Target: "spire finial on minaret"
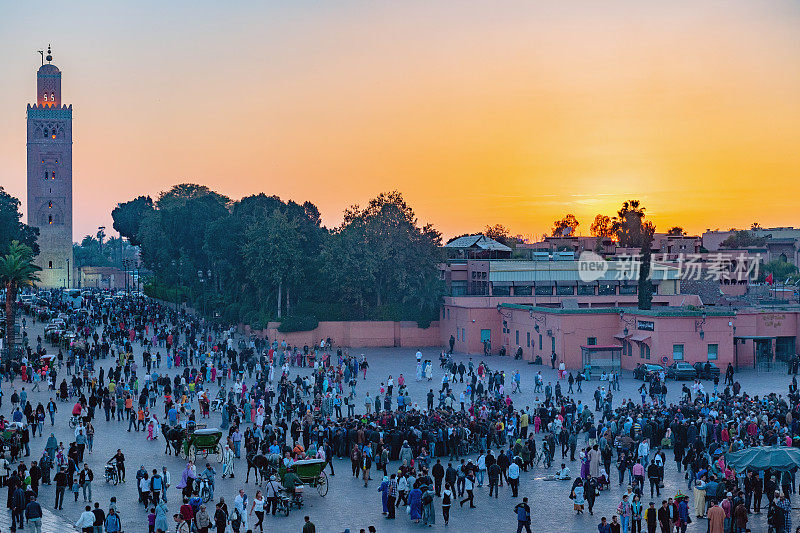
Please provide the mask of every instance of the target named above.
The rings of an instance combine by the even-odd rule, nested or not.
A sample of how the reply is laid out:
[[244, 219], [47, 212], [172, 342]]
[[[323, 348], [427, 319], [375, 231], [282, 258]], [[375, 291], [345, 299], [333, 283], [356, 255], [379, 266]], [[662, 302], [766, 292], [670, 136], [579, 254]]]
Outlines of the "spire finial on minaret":
[[48, 46], [46, 59], [49, 64], [52, 60], [52, 56], [51, 47], [49, 43]]

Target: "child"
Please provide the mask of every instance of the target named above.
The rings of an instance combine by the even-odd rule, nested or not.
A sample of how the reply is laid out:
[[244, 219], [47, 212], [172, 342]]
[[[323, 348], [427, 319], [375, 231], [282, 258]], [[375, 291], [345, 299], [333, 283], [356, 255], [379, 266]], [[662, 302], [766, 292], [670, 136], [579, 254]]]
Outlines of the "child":
[[150, 533], [154, 533], [155, 529], [155, 522], [156, 518], [155, 511], [155, 507], [151, 508], [147, 518], [148, 520], [148, 532]]

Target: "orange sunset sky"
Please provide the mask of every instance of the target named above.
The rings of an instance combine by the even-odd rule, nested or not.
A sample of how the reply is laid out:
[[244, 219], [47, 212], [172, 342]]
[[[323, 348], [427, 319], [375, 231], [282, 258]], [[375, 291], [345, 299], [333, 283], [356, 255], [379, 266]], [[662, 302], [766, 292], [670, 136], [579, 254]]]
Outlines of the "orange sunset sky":
[[760, 223], [764, 226], [800, 224], [800, 2], [792, 0], [654, 1], [645, 0], [439, 1], [296, 1], [52, 2], [36, 7], [27, 1], [0, 3], [0, 185], [25, 202], [25, 104], [35, 101], [35, 72], [41, 62], [37, 51], [52, 43], [55, 64], [62, 69], [64, 102], [74, 104], [74, 239], [111, 224], [110, 212], [116, 203], [143, 193], [153, 195], [178, 182], [198, 182], [236, 199], [260, 191], [319, 206], [327, 226], [338, 225], [344, 208], [395, 188], [403, 192], [422, 222], [431, 222], [448, 237], [500, 222], [516, 233], [538, 237], [567, 212], [575, 213], [585, 234], [596, 213], [612, 214], [624, 199], [639, 198], [660, 230], [677, 223], [692, 232]]

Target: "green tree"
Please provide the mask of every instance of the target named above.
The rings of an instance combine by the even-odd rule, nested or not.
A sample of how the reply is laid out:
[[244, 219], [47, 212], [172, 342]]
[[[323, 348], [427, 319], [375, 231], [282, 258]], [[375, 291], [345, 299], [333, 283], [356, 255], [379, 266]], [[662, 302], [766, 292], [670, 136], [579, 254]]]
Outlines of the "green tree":
[[87, 266], [96, 266], [101, 267], [110, 265], [110, 261], [109, 256], [111, 247], [101, 248], [100, 241], [87, 234], [82, 240], [80, 244], [73, 244], [73, 250], [74, 260], [76, 268]]
[[643, 223], [639, 231], [641, 241], [638, 283], [638, 309], [647, 310], [651, 309], [653, 294], [653, 284], [650, 278], [651, 273], [652, 247], [653, 238], [655, 231], [654, 225], [649, 221]]
[[554, 222], [551, 234], [555, 237], [572, 236], [576, 235], [576, 231], [579, 223], [576, 217], [572, 214], [568, 214], [561, 219]]
[[[139, 196], [133, 200], [118, 204], [116, 208], [112, 210], [113, 228], [123, 237], [127, 238], [132, 245], [137, 246], [141, 244], [138, 235], [143, 218], [148, 214], [153, 211], [154, 207], [152, 198], [148, 196]], [[101, 238], [99, 234], [97, 238]]]
[[12, 242], [17, 241], [28, 246], [32, 250], [34, 257], [39, 254], [39, 249], [37, 241], [39, 233], [38, 228], [32, 227], [21, 222], [22, 215], [19, 209], [20, 205], [20, 201], [7, 193], [0, 186], [0, 254], [7, 253]]
[[14, 324], [16, 311], [15, 307], [17, 294], [20, 288], [31, 286], [39, 279], [37, 273], [41, 269], [33, 263], [34, 254], [30, 247], [15, 240], [9, 245], [7, 253], [0, 258], [0, 281], [5, 289], [5, 335], [7, 351], [9, 356], [15, 345], [15, 335]]
[[[493, 225], [487, 225], [483, 231], [483, 235], [512, 248], [515, 248], [517, 244], [521, 244], [525, 242], [525, 238], [519, 234], [515, 235], [512, 235], [510, 229], [501, 224], [495, 224]], [[464, 234], [468, 236], [472, 234]]]
[[283, 291], [286, 290], [286, 300], [289, 301], [289, 287], [298, 281], [299, 264], [302, 260], [300, 242], [303, 237], [299, 231], [296, 223], [289, 220], [285, 213], [276, 208], [269, 217], [261, 219], [247, 230], [244, 252], [245, 266], [252, 285], [261, 288], [266, 284], [277, 291], [277, 318], [282, 317]]
[[798, 267], [795, 265], [781, 259], [776, 259], [764, 263], [759, 273], [759, 281], [763, 282], [767, 274], [772, 274], [775, 283], [782, 282], [788, 279], [796, 279], [798, 272]]
[[605, 215], [597, 214], [590, 227], [590, 235], [600, 238], [605, 238], [613, 236], [612, 222], [611, 218]]
[[681, 227], [679, 226], [673, 226], [667, 231], [667, 235], [670, 236], [683, 236], [687, 235], [686, 231]]
[[622, 247], [634, 247], [638, 248], [642, 247], [647, 237], [644, 231], [643, 221], [645, 217], [645, 208], [641, 206], [639, 200], [632, 200], [624, 202], [617, 214], [612, 220], [611, 227], [613, 232], [617, 239], [618, 245]]
[[437, 265], [442, 260], [441, 235], [430, 225], [419, 227], [416, 217], [399, 192], [394, 191], [389, 193], [383, 193], [369, 202], [364, 209], [354, 206], [346, 210], [343, 225], [335, 232], [344, 245], [352, 245], [347, 252], [342, 274], [360, 285], [347, 292], [356, 292], [360, 301], [380, 309], [386, 319], [396, 319], [404, 314], [404, 309], [415, 316], [422, 316], [431, 308], [430, 299], [435, 300], [433, 306], [438, 306], [440, 294]]
[[757, 237], [752, 231], [746, 230], [736, 230], [724, 240], [720, 243], [720, 247], [725, 248], [737, 249], [742, 248], [763, 246], [766, 242], [766, 238], [762, 237]]

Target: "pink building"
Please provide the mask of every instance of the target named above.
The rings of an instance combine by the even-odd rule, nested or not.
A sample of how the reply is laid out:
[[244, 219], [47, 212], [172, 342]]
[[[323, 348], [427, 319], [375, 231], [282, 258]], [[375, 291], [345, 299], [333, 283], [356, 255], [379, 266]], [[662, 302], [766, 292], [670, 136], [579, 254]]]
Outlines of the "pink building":
[[757, 365], [788, 360], [795, 355], [800, 321], [800, 309], [794, 306], [781, 309], [748, 308], [736, 310], [723, 308], [702, 310], [694, 306], [666, 306], [644, 311], [631, 307], [613, 307], [551, 308], [527, 304], [499, 303], [493, 308], [487, 300], [470, 304], [450, 302], [444, 306], [444, 316], [440, 322], [440, 332], [445, 340], [451, 333], [456, 339], [456, 350], [477, 354], [484, 353], [484, 343], [488, 340], [495, 355], [502, 346], [510, 356], [521, 347], [524, 360], [533, 361], [539, 357], [548, 365], [553, 353], [571, 369], [582, 368], [596, 357], [613, 357], [623, 369], [633, 369], [640, 363], [654, 363], [668, 365], [676, 361], [692, 363], [712, 361], [724, 369], [729, 362], [738, 367], [751, 368]]

